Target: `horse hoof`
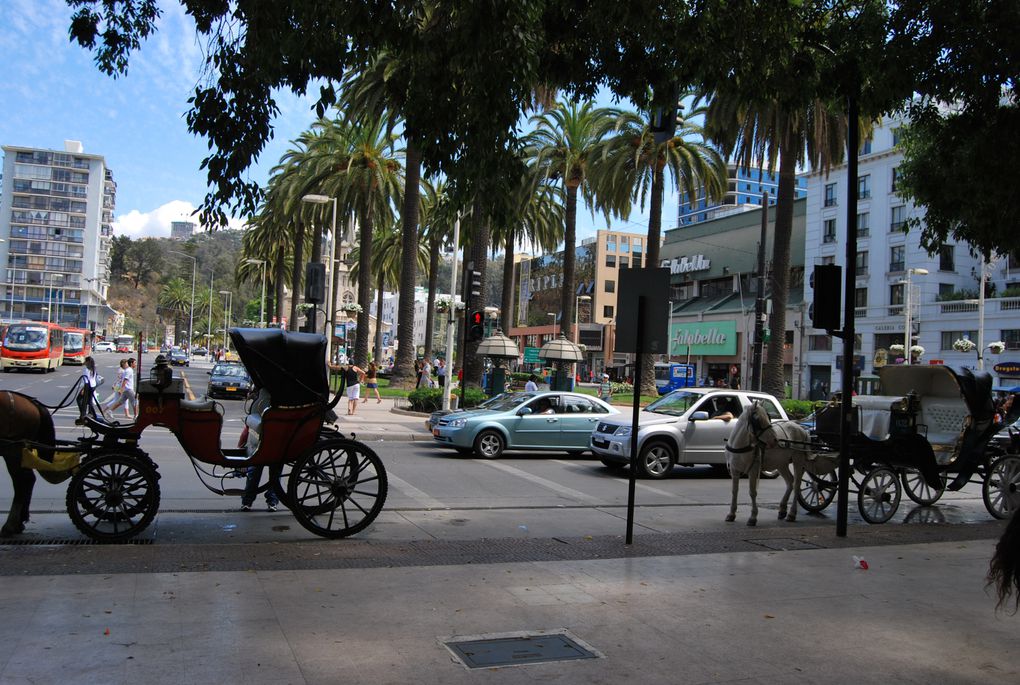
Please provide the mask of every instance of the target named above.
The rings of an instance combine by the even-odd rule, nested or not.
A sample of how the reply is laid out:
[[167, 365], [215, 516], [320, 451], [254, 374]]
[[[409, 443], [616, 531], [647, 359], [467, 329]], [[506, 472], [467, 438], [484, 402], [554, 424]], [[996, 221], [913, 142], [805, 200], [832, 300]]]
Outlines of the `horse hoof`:
[[789, 515], [784, 519], [788, 522], [796, 522], [796, 517], [792, 515]]
[[749, 519], [746, 524], [748, 527], [752, 527], [756, 526], [757, 520], [755, 519]]
[[725, 522], [734, 522], [735, 520], [735, 516], [734, 514], [730, 514], [725, 517]]
[[786, 518], [787, 516], [787, 511], [785, 510], [780, 510], [778, 514], [778, 518], [781, 520]]
[[0, 531], [0, 537], [8, 537], [20, 534], [20, 533], [24, 532], [25, 528], [24, 524], [20, 524], [16, 525], [4, 525]]

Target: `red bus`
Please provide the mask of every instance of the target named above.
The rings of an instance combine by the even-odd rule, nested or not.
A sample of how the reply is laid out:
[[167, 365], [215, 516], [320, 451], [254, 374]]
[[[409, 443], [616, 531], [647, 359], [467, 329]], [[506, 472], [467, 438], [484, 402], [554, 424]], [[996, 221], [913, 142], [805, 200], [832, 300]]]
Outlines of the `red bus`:
[[63, 362], [63, 329], [55, 324], [44, 322], [22, 322], [9, 325], [0, 350], [0, 367], [5, 372], [15, 369], [38, 369], [47, 372], [55, 371]]
[[64, 330], [63, 341], [63, 364], [83, 365], [85, 358], [91, 354], [91, 347], [90, 340], [91, 334], [89, 330], [74, 328], [69, 328]]

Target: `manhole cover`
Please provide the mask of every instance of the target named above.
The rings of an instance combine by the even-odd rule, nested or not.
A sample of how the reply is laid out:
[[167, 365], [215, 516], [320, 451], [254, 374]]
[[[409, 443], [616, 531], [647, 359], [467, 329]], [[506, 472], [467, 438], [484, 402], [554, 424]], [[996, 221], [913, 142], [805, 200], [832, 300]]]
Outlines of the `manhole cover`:
[[779, 551], [787, 551], [813, 549], [820, 549], [820, 546], [803, 540], [780, 538], [767, 538], [765, 539], [755, 539], [747, 540], [747, 542], [764, 547], [768, 549]]
[[540, 632], [488, 635], [452, 638], [444, 641], [445, 646], [468, 668], [492, 668], [506, 666], [586, 659], [602, 658], [601, 654], [564, 631], [548, 632]]

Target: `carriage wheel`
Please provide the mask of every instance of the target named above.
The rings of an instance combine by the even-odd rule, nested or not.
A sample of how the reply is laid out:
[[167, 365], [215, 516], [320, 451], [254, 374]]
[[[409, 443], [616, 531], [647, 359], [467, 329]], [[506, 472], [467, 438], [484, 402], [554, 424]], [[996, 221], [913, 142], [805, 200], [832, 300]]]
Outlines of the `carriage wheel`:
[[933, 488], [926, 483], [919, 470], [912, 468], [904, 468], [901, 475], [902, 484], [907, 495], [913, 502], [923, 506], [929, 506], [934, 504], [945, 494], [945, 479], [939, 478], [939, 488]]
[[84, 461], [72, 477], [67, 489], [66, 504], [69, 516], [78, 530], [94, 540], [102, 542], [117, 542], [127, 540], [137, 535], [150, 525], [158, 510], [160, 497], [156, 467], [147, 457], [122, 453], [104, 453]]
[[998, 519], [1007, 519], [1013, 513], [1015, 506], [1011, 506], [1010, 499], [1016, 499], [1020, 490], [1020, 457], [1012, 455], [1005, 455], [992, 463], [982, 484], [982, 494], [986, 508], [992, 516]]
[[797, 500], [801, 507], [811, 513], [819, 513], [828, 507], [836, 496], [838, 483], [835, 472], [822, 475], [815, 475], [805, 471], [802, 475], [797, 492]]
[[330, 440], [318, 443], [295, 462], [288, 483], [289, 507], [301, 525], [317, 535], [329, 538], [340, 538], [355, 534], [367, 527], [378, 515], [384, 504], [387, 492], [387, 476], [381, 460], [367, 445], [351, 440]]
[[858, 494], [858, 504], [861, 515], [868, 523], [875, 524], [884, 523], [891, 519], [898, 509], [902, 493], [901, 485], [894, 471], [887, 467], [879, 467], [870, 471], [863, 479]]

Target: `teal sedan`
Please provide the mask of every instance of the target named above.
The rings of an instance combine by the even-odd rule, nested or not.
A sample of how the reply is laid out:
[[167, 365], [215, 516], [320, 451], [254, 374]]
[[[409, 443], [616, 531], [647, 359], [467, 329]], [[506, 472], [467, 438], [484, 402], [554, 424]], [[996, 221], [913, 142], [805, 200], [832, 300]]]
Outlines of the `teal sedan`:
[[485, 458], [497, 458], [507, 449], [521, 450], [564, 451], [577, 456], [590, 448], [590, 435], [604, 417], [621, 413], [608, 404], [596, 398], [581, 394], [565, 392], [520, 392], [507, 394], [497, 401], [487, 404], [484, 409], [449, 414], [440, 418], [433, 428], [433, 438], [437, 444], [454, 448], [463, 455], [475, 454]]

